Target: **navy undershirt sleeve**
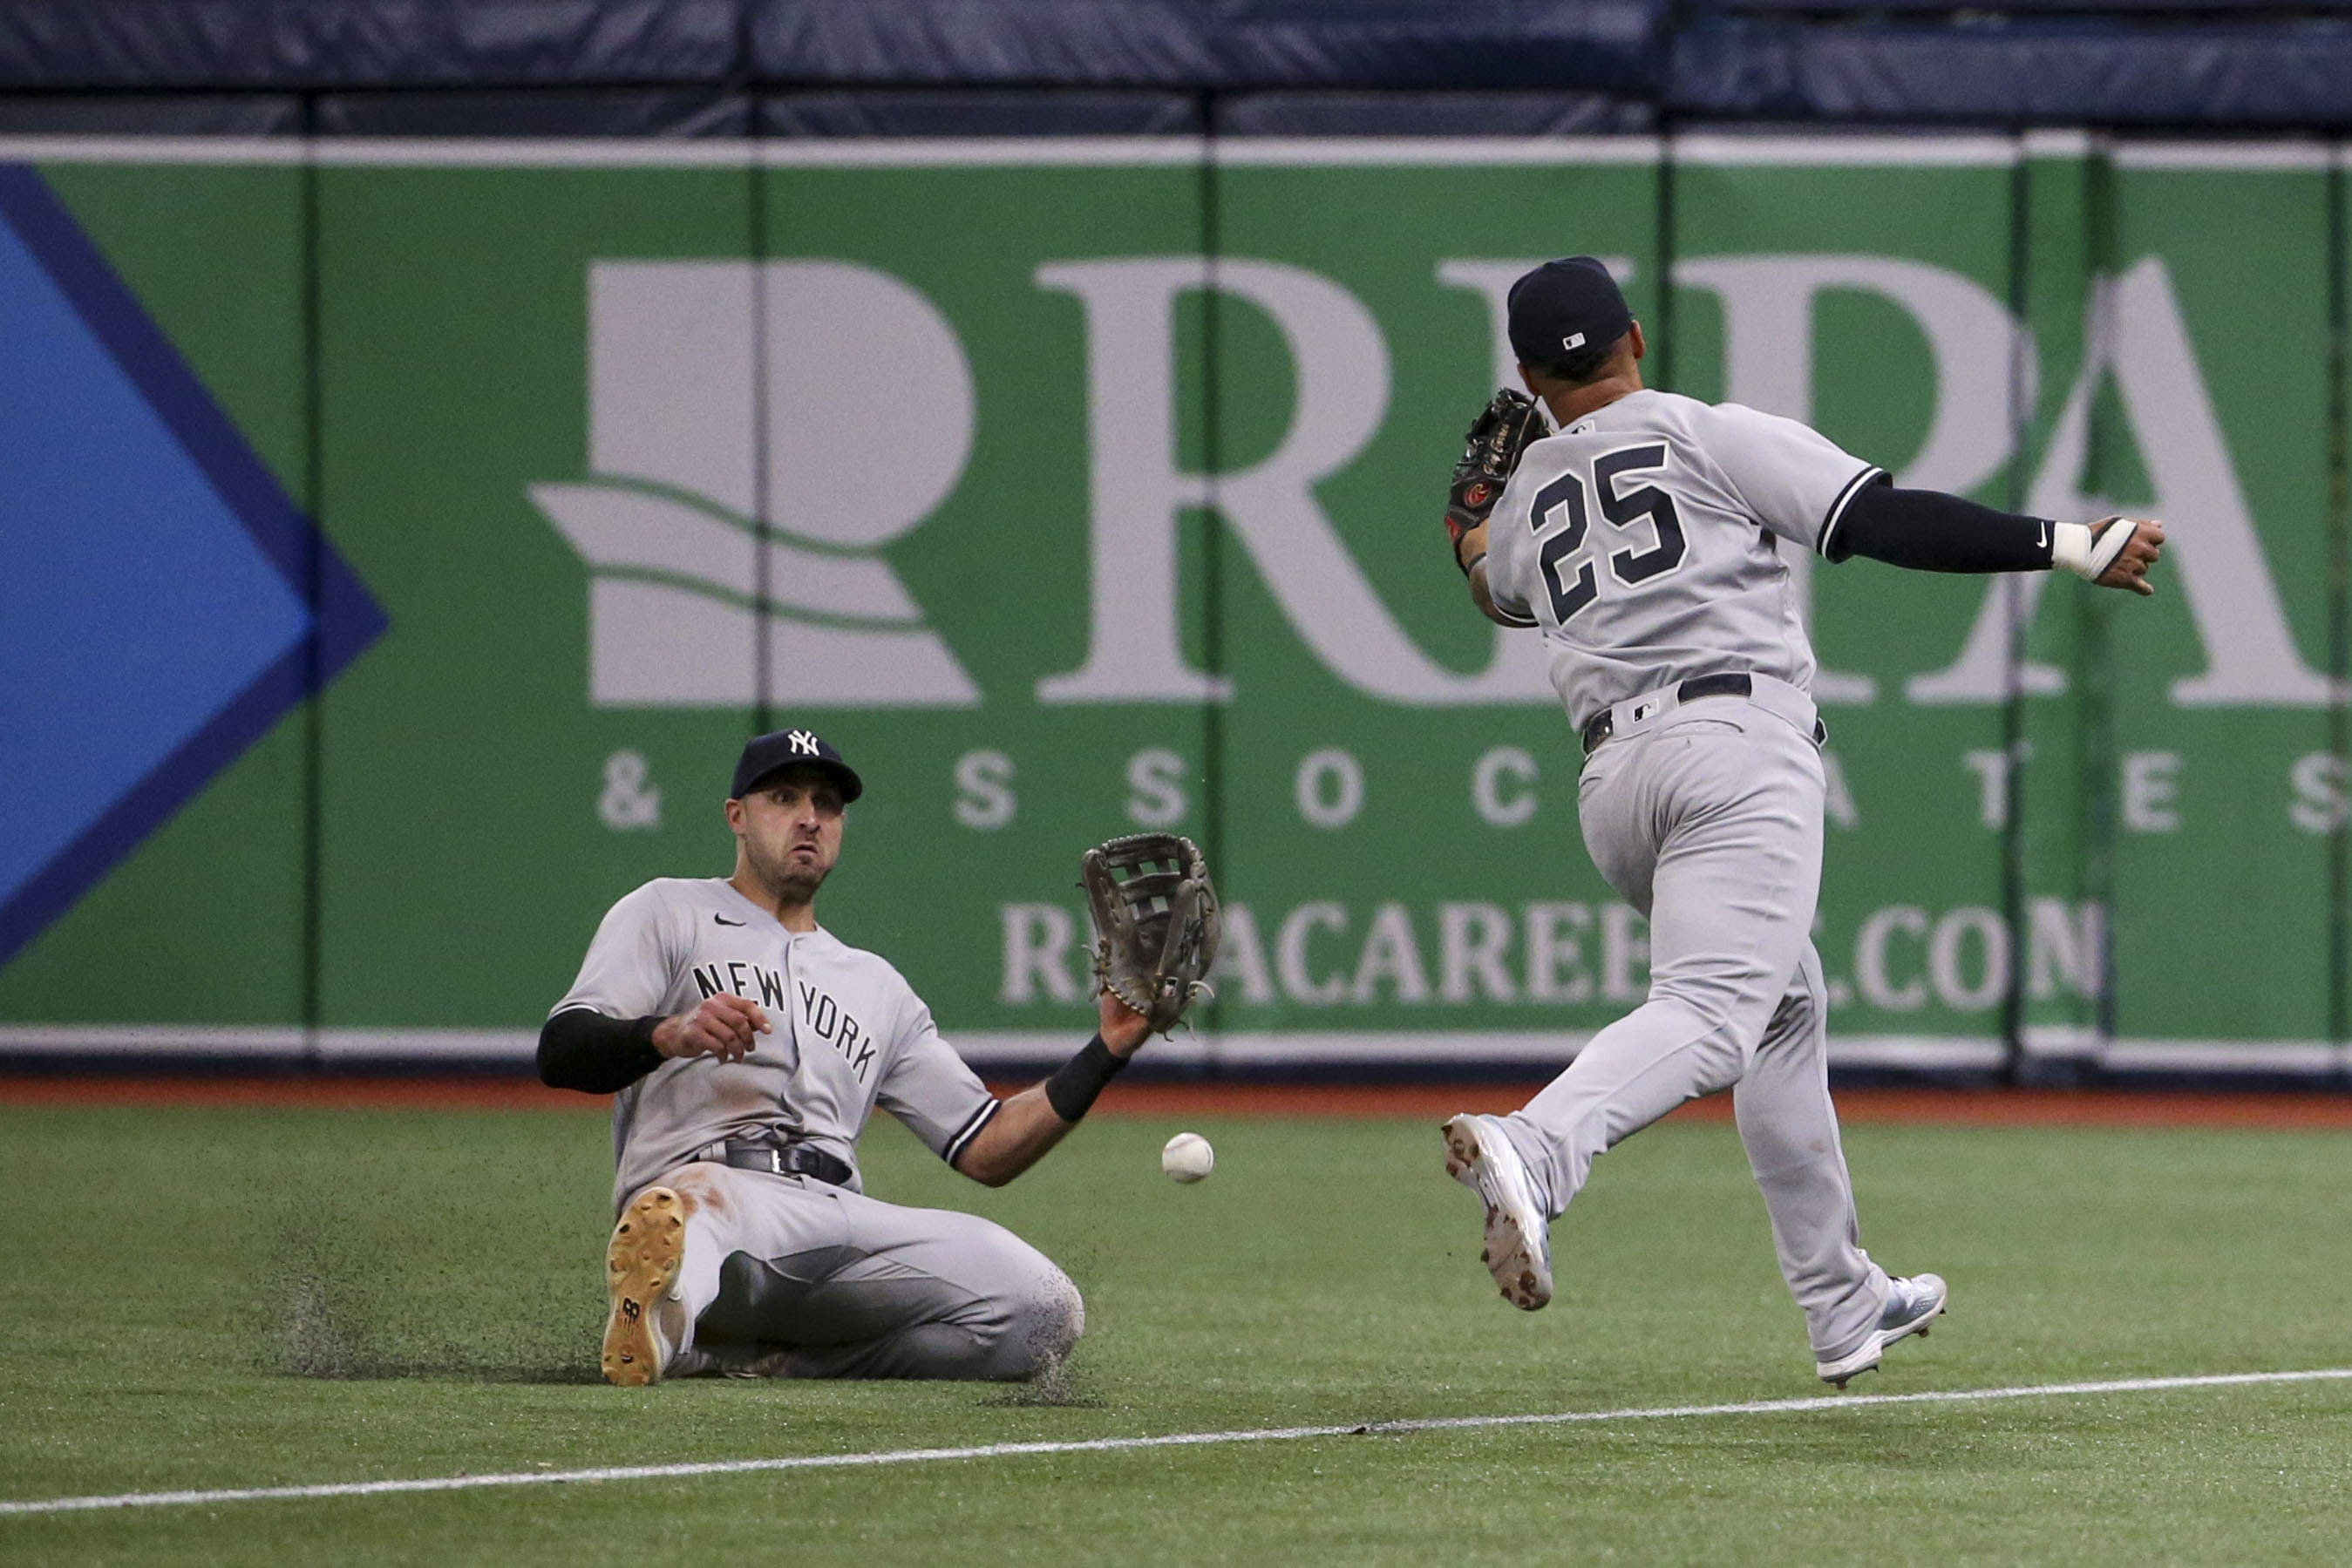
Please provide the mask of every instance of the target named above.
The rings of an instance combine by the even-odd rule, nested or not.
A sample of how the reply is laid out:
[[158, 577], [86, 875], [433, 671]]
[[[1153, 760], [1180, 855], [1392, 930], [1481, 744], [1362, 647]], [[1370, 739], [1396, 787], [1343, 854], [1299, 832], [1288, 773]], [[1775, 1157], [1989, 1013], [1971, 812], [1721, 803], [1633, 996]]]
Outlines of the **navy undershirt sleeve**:
[[572, 1008], [553, 1015], [543, 1025], [537, 1050], [537, 1066], [541, 1081], [549, 1086], [595, 1093], [614, 1093], [649, 1074], [664, 1060], [651, 1040], [659, 1017], [620, 1019], [585, 1008]]
[[2042, 518], [2003, 512], [1941, 492], [1898, 488], [1885, 482], [1869, 486], [1853, 497], [1839, 518], [1825, 554], [1834, 562], [1856, 554], [1908, 569], [1960, 573], [2047, 570], [2052, 566], [2052, 524]]

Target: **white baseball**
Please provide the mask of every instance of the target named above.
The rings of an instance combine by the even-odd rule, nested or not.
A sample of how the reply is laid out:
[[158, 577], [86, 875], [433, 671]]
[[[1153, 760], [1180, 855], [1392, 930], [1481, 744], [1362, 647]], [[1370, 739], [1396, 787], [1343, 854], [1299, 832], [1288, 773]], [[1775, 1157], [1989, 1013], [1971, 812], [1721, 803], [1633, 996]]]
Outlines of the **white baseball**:
[[1170, 1139], [1163, 1148], [1160, 1158], [1162, 1169], [1171, 1179], [1182, 1184], [1195, 1183], [1208, 1176], [1214, 1166], [1214, 1151], [1208, 1140], [1197, 1134], [1183, 1131]]

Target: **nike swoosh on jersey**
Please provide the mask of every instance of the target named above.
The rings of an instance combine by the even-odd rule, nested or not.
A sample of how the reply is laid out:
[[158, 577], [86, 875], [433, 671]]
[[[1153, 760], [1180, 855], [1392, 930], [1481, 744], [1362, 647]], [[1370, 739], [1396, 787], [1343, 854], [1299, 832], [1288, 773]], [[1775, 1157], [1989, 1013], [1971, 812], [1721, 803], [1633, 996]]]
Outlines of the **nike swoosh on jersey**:
[[738, 920], [731, 920], [714, 913], [713, 916], [714, 922], [721, 925], [735, 926], [744, 926], [748, 923]]

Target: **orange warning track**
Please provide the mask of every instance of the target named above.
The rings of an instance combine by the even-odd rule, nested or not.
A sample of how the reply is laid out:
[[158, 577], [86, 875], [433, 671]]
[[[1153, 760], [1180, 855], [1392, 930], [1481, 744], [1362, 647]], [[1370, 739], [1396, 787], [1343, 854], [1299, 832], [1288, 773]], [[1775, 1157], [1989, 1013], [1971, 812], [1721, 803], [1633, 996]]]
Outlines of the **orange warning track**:
[[[68, 1107], [193, 1107], [308, 1110], [504, 1111], [602, 1113], [610, 1101], [509, 1078], [336, 1076], [159, 1077], [31, 1076], [0, 1077], [0, 1105]], [[1846, 1122], [2000, 1126], [2011, 1125], [2352, 1129], [2352, 1095], [2322, 1092], [2202, 1093], [2163, 1091], [1876, 1088], [1843, 1091], [1835, 1098]], [[1132, 1082], [1111, 1085], [1097, 1106], [1097, 1113], [1180, 1117], [1351, 1116], [1436, 1119], [1458, 1111], [1504, 1112], [1520, 1105], [1540, 1086], [1533, 1083], [1332, 1085]], [[1689, 1121], [1729, 1121], [1729, 1097], [1718, 1095], [1683, 1107], [1674, 1117]], [[1001, 1083], [1000, 1094], [1026, 1086]]]

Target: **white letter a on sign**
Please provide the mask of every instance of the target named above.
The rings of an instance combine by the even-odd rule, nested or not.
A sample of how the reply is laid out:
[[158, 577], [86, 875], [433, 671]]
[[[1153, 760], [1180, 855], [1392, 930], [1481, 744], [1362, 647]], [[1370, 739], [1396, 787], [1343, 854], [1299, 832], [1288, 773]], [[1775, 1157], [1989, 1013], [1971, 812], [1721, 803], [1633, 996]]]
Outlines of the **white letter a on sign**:
[[[2206, 670], [2174, 681], [2171, 700], [2181, 706], [2320, 706], [2328, 701], [2329, 684], [2297, 652], [2163, 261], [2151, 256], [2094, 291], [2087, 314], [2092, 338], [2027, 501], [2032, 514], [2064, 520], [2086, 519], [2116, 510], [2107, 498], [2077, 492], [2088, 446], [2090, 404], [2101, 377], [2111, 371], [2130, 432], [2154, 489], [2154, 510], [2168, 526], [2164, 575], [2178, 580], [2204, 652]], [[1906, 693], [1916, 703], [1992, 704], [2003, 698], [2004, 583], [1998, 579], [1989, 590], [1963, 651], [1952, 666], [1910, 679]], [[2030, 663], [2021, 671], [2025, 691], [2048, 694], [2064, 689], [2063, 671]], [[2007, 586], [2020, 593], [2019, 614], [2030, 622], [2048, 578], [2030, 573]]]

